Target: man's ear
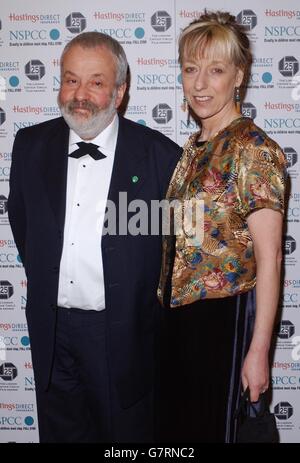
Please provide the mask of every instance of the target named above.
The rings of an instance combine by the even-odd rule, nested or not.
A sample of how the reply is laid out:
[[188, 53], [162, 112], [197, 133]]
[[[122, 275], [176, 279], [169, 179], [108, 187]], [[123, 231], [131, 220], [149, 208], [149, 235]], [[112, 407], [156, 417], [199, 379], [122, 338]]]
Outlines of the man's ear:
[[115, 108], [118, 109], [122, 102], [127, 86], [127, 85], [128, 84], [124, 83], [117, 87], [117, 94], [115, 104]]

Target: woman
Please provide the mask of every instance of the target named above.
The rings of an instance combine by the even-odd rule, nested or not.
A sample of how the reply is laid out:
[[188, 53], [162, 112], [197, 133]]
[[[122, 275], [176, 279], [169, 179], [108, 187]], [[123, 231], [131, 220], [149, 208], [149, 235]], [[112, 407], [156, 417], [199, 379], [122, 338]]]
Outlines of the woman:
[[167, 196], [169, 200], [204, 200], [204, 237], [201, 244], [192, 242], [184, 227], [174, 235], [165, 237], [163, 245], [163, 262], [158, 295], [164, 307], [161, 326], [160, 407], [159, 439], [171, 441], [220, 442], [233, 442], [235, 433], [233, 416], [241, 393], [241, 387], [250, 389], [251, 401], [257, 401], [260, 394], [269, 388], [269, 352], [280, 287], [282, 226], [284, 205], [285, 158], [279, 146], [248, 118], [242, 117], [239, 108], [241, 90], [245, 87], [251, 62], [249, 41], [242, 28], [228, 12], [206, 13], [183, 30], [179, 43], [179, 60], [181, 65], [184, 96], [190, 110], [199, 122], [200, 131], [190, 137], [185, 146], [183, 155], [172, 177]]

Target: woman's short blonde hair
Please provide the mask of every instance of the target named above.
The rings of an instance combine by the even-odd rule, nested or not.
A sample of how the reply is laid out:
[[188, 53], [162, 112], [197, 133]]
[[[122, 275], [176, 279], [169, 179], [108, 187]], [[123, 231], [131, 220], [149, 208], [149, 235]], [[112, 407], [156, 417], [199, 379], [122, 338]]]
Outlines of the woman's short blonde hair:
[[209, 12], [205, 10], [203, 14], [184, 29], [181, 34], [179, 40], [179, 62], [182, 67], [184, 59], [196, 59], [200, 58], [221, 59], [231, 62], [238, 68], [244, 72], [244, 81], [250, 69], [252, 58], [249, 39], [243, 27], [237, 23], [235, 17], [228, 12], [217, 11], [213, 12]]

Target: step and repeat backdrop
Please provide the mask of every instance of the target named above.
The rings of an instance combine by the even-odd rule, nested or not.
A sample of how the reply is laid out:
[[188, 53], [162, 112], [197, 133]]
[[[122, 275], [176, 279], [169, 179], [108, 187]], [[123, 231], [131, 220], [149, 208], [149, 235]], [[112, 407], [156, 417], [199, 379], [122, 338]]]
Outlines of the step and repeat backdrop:
[[282, 146], [287, 157], [290, 186], [285, 235], [283, 292], [280, 304], [281, 320], [276, 326], [274, 337], [276, 345], [272, 374], [273, 401], [270, 407], [275, 414], [282, 442], [300, 442], [300, 224], [300, 71], [300, 0], [234, 0], [229, 3], [224, 0], [210, 0], [207, 4], [202, 0], [133, 0], [126, 2], [119, 0], [63, 0], [42, 1], [38, 0], [2, 0], [0, 10], [0, 442], [39, 442], [34, 380], [25, 314], [27, 280], [9, 226], [7, 211], [12, 144], [18, 130], [60, 115], [57, 98], [60, 82], [60, 55], [65, 44], [77, 34], [86, 31], [99, 31], [109, 34], [122, 44], [127, 54], [131, 72], [130, 94], [126, 114], [128, 118], [158, 130], [182, 145], [188, 136], [197, 129], [195, 122], [188, 123], [186, 114], [182, 110], [182, 90], [180, 69], [177, 60], [177, 40], [181, 29], [198, 16], [204, 8], [230, 10], [247, 29], [253, 46], [254, 60], [247, 95], [242, 108], [243, 114], [250, 117]]

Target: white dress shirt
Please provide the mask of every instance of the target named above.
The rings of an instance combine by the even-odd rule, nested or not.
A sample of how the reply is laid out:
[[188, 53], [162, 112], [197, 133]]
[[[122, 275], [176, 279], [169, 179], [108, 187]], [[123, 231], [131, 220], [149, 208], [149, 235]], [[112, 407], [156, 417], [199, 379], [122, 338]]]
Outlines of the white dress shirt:
[[[69, 308], [73, 307], [88, 310], [105, 310], [105, 295], [102, 256], [101, 245], [101, 240], [106, 204], [112, 172], [118, 132], [119, 121], [116, 115], [110, 125], [94, 139], [87, 142], [97, 144], [106, 158], [95, 161], [89, 154], [85, 155], [78, 159], [68, 157], [67, 187], [66, 200], [66, 211], [63, 248], [60, 266], [58, 297], [58, 306]], [[77, 142], [84, 141], [74, 131], [70, 129], [69, 144], [69, 154], [78, 149]]]

